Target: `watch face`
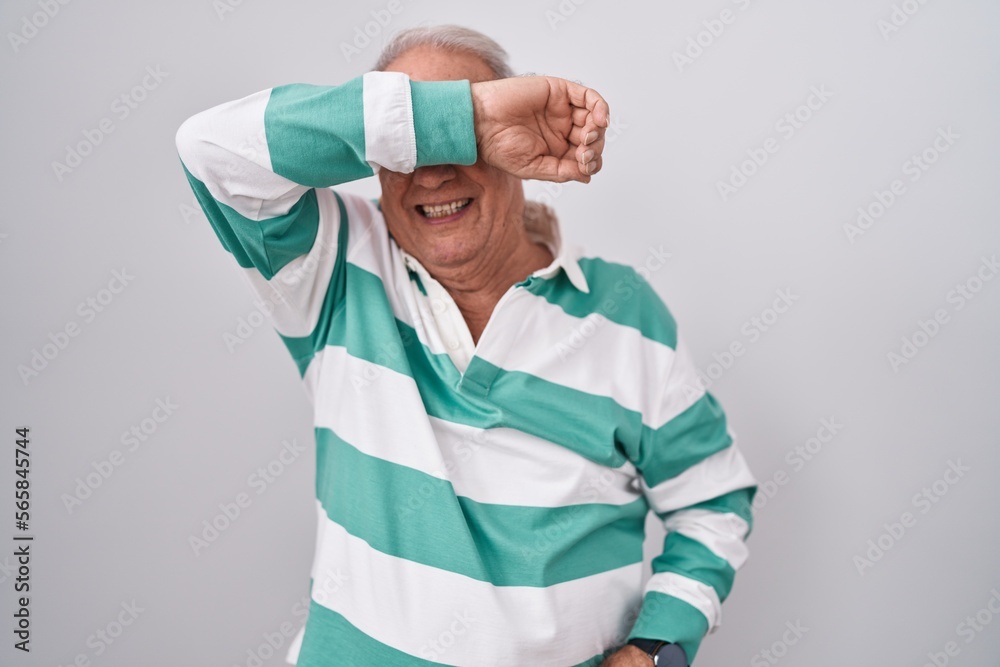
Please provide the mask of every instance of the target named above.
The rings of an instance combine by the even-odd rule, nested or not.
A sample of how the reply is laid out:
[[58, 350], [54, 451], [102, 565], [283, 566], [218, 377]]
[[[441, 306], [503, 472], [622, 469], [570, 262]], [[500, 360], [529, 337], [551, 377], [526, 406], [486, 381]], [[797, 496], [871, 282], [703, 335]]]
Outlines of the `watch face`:
[[657, 652], [653, 662], [657, 667], [689, 667], [686, 655], [681, 647], [676, 644], [670, 644], [662, 647]]

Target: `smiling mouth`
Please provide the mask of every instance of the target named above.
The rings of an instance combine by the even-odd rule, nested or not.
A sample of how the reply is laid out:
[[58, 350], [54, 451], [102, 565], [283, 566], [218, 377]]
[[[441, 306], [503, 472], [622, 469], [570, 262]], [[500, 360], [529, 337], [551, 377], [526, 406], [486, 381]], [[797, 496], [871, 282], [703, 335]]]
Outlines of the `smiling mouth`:
[[440, 204], [424, 205], [419, 205], [415, 207], [418, 213], [424, 217], [430, 219], [445, 218], [454, 215], [468, 206], [474, 200], [471, 198], [464, 198]]

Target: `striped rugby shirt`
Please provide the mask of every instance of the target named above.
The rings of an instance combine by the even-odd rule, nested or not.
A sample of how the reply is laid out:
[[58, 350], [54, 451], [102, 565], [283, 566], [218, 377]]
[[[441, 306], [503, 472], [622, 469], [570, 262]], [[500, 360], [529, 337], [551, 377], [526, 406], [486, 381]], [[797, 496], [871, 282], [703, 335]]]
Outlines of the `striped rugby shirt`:
[[[308, 619], [287, 657], [301, 667], [380, 665], [595, 665], [633, 636], [678, 642], [693, 659], [704, 636], [720, 624], [720, 609], [744, 560], [756, 485], [717, 401], [698, 384], [695, 366], [671, 314], [652, 288], [630, 267], [587, 256], [561, 240], [558, 227], [535, 232], [553, 251], [554, 263], [512, 286], [499, 301], [477, 345], [448, 292], [390, 237], [377, 202], [331, 189], [386, 168], [405, 173], [423, 165], [475, 163], [477, 156], [469, 81], [417, 82], [400, 73], [371, 72], [338, 86], [285, 85], [215, 107], [189, 118], [177, 132], [177, 146], [188, 180], [223, 246], [233, 255], [256, 298], [270, 303], [270, 319], [297, 364], [315, 414], [317, 531]], [[643, 583], [644, 518], [652, 508], [669, 530], [648, 582]]]

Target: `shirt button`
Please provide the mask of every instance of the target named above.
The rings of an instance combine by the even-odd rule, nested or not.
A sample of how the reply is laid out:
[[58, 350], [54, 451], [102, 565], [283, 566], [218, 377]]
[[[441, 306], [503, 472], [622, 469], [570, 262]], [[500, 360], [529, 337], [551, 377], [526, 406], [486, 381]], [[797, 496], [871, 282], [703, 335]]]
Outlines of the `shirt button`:
[[448, 347], [452, 350], [456, 350], [459, 348], [459, 344], [456, 340], [452, 340], [448, 342]]

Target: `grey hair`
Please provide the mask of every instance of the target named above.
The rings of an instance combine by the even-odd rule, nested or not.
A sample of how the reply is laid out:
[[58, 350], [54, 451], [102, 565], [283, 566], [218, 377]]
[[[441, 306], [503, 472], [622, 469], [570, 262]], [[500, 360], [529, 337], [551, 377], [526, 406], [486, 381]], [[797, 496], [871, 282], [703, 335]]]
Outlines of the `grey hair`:
[[440, 25], [415, 27], [403, 30], [394, 35], [383, 49], [374, 67], [374, 71], [383, 71], [394, 60], [408, 50], [421, 46], [431, 46], [454, 51], [465, 51], [477, 56], [489, 66], [497, 79], [515, 76], [508, 62], [508, 54], [497, 42], [480, 32], [459, 25]]

